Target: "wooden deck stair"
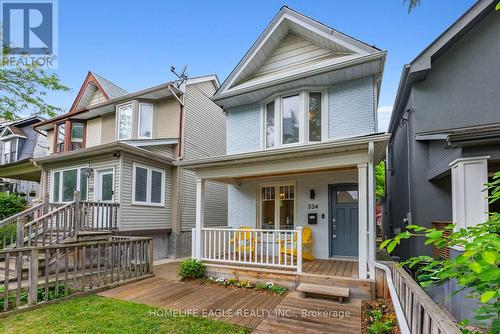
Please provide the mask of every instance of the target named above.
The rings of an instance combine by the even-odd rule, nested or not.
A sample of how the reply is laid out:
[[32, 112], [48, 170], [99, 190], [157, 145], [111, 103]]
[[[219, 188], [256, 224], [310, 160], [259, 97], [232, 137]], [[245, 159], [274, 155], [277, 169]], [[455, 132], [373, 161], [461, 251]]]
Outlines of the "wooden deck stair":
[[324, 285], [315, 284], [307, 283], [300, 283], [296, 289], [300, 293], [303, 298], [320, 296], [321, 297], [337, 297], [342, 304], [343, 298], [348, 298], [350, 294], [350, 289], [346, 288]]

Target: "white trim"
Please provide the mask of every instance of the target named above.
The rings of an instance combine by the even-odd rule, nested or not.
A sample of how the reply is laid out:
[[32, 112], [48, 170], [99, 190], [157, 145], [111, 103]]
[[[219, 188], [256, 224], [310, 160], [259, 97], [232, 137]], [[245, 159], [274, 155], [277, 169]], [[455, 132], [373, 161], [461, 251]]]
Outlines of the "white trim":
[[[140, 139], [153, 139], [153, 127], [154, 123], [155, 105], [152, 103], [140, 102], [138, 103], [137, 118], [137, 138]], [[145, 107], [146, 105], [151, 106], [151, 118], [150, 131], [151, 135], [149, 137], [145, 136], [140, 136], [141, 120], [141, 113], [142, 109], [140, 108], [144, 105]]]
[[[95, 177], [94, 178], [94, 200], [99, 202], [110, 203], [116, 202], [115, 201], [115, 167], [113, 166], [111, 167], [105, 167], [98, 169], [97, 168], [94, 172]], [[111, 172], [113, 181], [112, 184], [112, 200], [110, 201], [102, 201], [101, 198], [102, 183], [101, 182], [100, 173], [105, 174], [109, 174], [103, 172]]]
[[279, 181], [275, 182], [258, 183], [257, 187], [257, 194], [256, 198], [258, 199], [257, 208], [257, 217], [256, 226], [258, 229], [262, 229], [261, 212], [262, 214], [262, 188], [269, 187], [273, 187], [275, 191], [274, 206], [274, 211], [275, 215], [274, 220], [274, 230], [280, 230], [280, 226], [279, 197], [279, 187], [284, 186], [293, 186], [294, 193], [293, 218], [293, 229], [286, 231], [291, 231], [295, 229], [297, 225], [297, 215], [296, 217], [297, 209], [297, 188], [296, 181]]
[[[81, 175], [81, 169], [85, 168], [89, 168], [89, 165], [79, 165], [77, 166], [68, 167], [64, 168], [60, 168], [51, 170], [50, 189], [49, 188], [50, 194], [49, 198], [51, 203], [67, 203], [72, 201], [62, 201], [63, 193], [63, 180], [62, 176], [63, 172], [73, 170], [77, 170], [76, 190], [80, 191]], [[54, 178], [55, 180], [54, 174], [59, 171], [59, 186], [58, 193], [59, 201], [55, 202], [54, 199]], [[87, 201], [89, 198], [89, 193], [88, 191], [89, 183], [87, 179], [87, 189], [86, 193]]]
[[[134, 118], [134, 101], [130, 101], [125, 103], [117, 105], [116, 108], [116, 139], [119, 140], [128, 140], [133, 138]], [[122, 109], [127, 107], [130, 106], [131, 108], [131, 120], [130, 137], [126, 138], [120, 138], [120, 114]]]
[[[165, 191], [166, 175], [165, 170], [156, 168], [138, 163], [134, 162], [132, 168], [132, 205], [153, 206], [157, 206], [161, 207], [165, 206]], [[147, 184], [146, 193], [146, 201], [144, 202], [140, 201], [136, 201], [135, 197], [136, 175], [136, 167], [142, 168], [147, 170], [147, 175], [146, 186]], [[162, 174], [161, 191], [161, 203], [155, 203], [151, 202], [151, 191], [152, 171], [158, 172]]]

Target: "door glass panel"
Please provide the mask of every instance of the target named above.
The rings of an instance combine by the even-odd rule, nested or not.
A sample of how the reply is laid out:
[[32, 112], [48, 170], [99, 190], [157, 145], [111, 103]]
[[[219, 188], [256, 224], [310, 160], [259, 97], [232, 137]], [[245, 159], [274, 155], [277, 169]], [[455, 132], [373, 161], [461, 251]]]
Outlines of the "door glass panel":
[[358, 201], [358, 192], [357, 190], [353, 190], [351, 191], [337, 191], [336, 193], [337, 203], [342, 204], [357, 203]]
[[321, 98], [322, 94], [318, 92], [310, 92], [309, 95], [309, 109], [308, 113], [309, 127], [309, 141], [321, 141]]
[[59, 200], [60, 181], [60, 172], [54, 172], [53, 189], [53, 202], [59, 202], [60, 198]]
[[62, 176], [63, 174], [62, 180], [63, 184], [62, 185], [62, 201], [64, 202], [68, 202], [73, 200], [74, 198], [74, 191], [77, 190], [77, 170], [75, 169], [73, 170], [62, 171]]
[[299, 95], [293, 95], [295, 96], [284, 97], [282, 100], [282, 143], [285, 144], [297, 143], [299, 140]]
[[263, 187], [261, 191], [262, 191], [261, 199], [262, 203], [261, 208], [261, 229], [275, 229], [275, 187]]
[[289, 229], [293, 229], [294, 225], [294, 186], [288, 185], [290, 186], [279, 186], [279, 193], [280, 203], [279, 207], [280, 213], [280, 229], [288, 230]]
[[113, 192], [113, 174], [111, 173], [103, 173], [105, 174], [101, 174], [101, 200], [104, 201], [110, 201], [112, 200]]

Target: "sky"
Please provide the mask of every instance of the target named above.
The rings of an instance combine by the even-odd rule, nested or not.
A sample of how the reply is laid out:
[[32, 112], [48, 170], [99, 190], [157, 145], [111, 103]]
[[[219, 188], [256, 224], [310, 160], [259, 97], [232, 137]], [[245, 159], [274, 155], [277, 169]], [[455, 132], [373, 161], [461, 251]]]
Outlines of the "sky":
[[93, 71], [131, 92], [175, 79], [169, 66], [180, 68], [187, 64], [189, 77], [211, 74], [216, 74], [223, 81], [284, 4], [333, 28], [388, 52], [379, 103], [379, 130], [385, 130], [389, 120], [403, 65], [410, 62], [427, 46], [467, 10], [476, 1], [472, 0], [422, 0], [422, 5], [409, 15], [403, 0], [329, 0], [323, 1], [301, 0], [284, 2], [275, 0], [231, 1], [173, 1], [87, 0], [83, 1], [59, 0], [59, 66], [56, 71], [62, 83], [71, 88], [69, 92], [48, 94], [48, 102], [68, 110], [71, 105], [88, 71]]

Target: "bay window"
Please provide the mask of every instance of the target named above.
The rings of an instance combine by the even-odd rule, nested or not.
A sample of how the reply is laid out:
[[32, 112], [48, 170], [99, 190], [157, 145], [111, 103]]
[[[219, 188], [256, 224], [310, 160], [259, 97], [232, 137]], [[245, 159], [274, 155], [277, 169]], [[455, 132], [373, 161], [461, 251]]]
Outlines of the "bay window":
[[126, 105], [120, 106], [118, 108], [118, 139], [132, 139], [132, 124], [133, 108], [133, 104], [131, 103]]
[[138, 138], [143, 139], [152, 139], [153, 117], [153, 105], [148, 103], [139, 103], [138, 130]]
[[291, 95], [284, 95], [278, 96], [263, 105], [264, 133], [264, 148], [266, 149], [294, 144], [320, 142], [326, 139], [327, 135], [327, 113], [325, 98], [326, 94], [322, 91], [302, 91]]
[[138, 204], [160, 206], [164, 206], [165, 184], [165, 172], [162, 170], [134, 163], [133, 166], [133, 204]]
[[73, 168], [69, 169], [52, 171], [51, 190], [52, 202], [70, 202], [74, 200], [74, 191], [80, 191], [80, 200], [87, 200], [87, 185], [88, 183], [87, 176], [84, 172], [85, 168]]
[[283, 183], [285, 184], [265, 185], [260, 187], [260, 217], [259, 221], [261, 229], [271, 229], [290, 230], [294, 228], [295, 216], [295, 185], [290, 183]]
[[76, 150], [82, 148], [83, 148], [84, 136], [84, 130], [85, 124], [83, 123], [77, 122], [73, 122], [71, 126], [71, 136], [70, 140], [71, 150]]

